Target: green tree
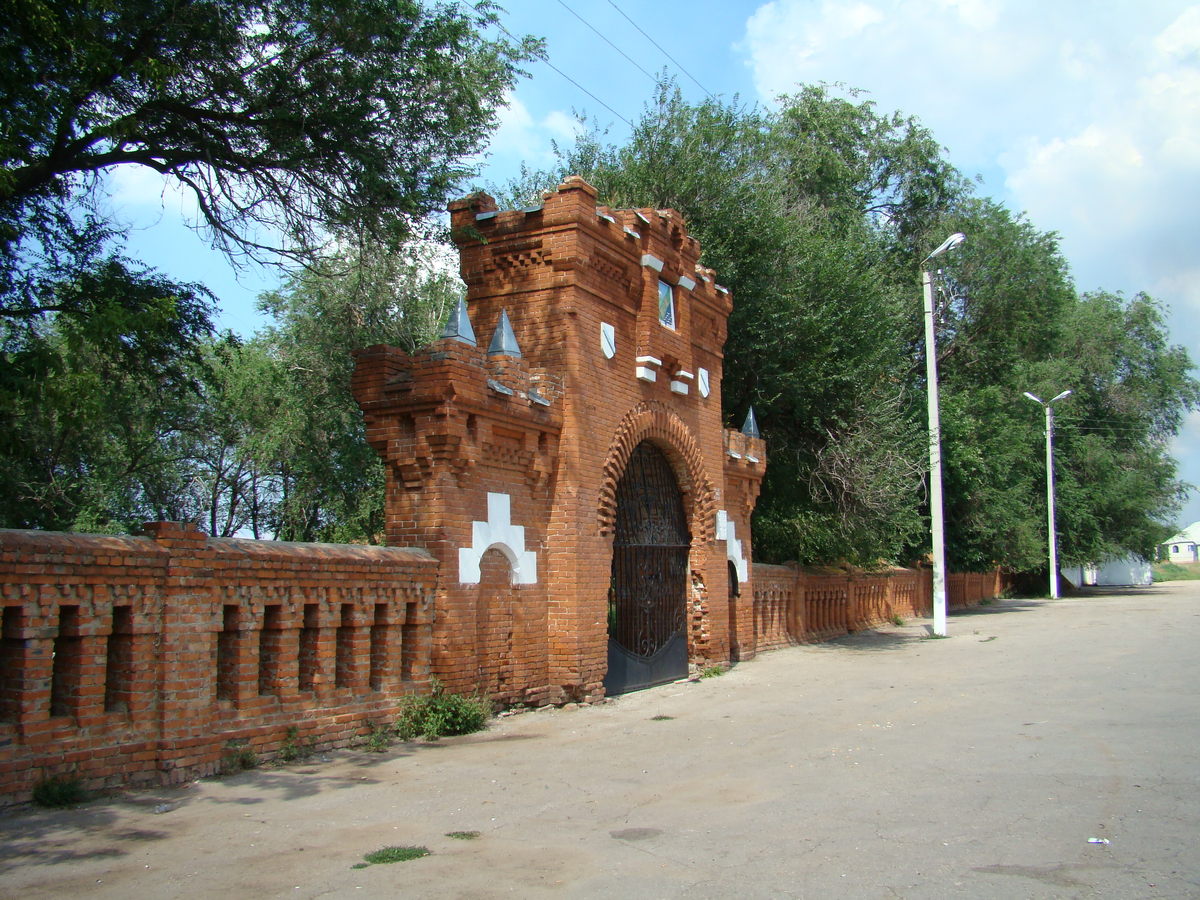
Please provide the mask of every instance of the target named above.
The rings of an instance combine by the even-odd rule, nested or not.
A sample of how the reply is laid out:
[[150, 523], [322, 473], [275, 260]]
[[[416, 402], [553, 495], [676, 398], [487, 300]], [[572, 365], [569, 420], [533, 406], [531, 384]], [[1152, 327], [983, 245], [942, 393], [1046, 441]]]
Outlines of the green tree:
[[940, 305], [939, 359], [942, 387], [943, 444], [946, 469], [947, 555], [952, 568], [987, 569], [999, 562], [1027, 571], [1045, 568], [1047, 551], [1043, 413], [1021, 395], [1027, 390], [1047, 399], [1068, 388], [1074, 395], [1057, 405], [1055, 465], [1060, 549], [1064, 564], [1088, 563], [1135, 551], [1147, 557], [1166, 535], [1183, 493], [1167, 448], [1188, 410], [1198, 407], [1200, 385], [1191, 375], [1192, 365], [1184, 348], [1170, 346], [1159, 306], [1144, 294], [1127, 301], [1111, 294], [1077, 295], [1055, 234], [1040, 231], [991, 201], [973, 200], [960, 204], [945, 228], [967, 232], [969, 241], [945, 261], [947, 290]]
[[138, 0], [32, 0], [10, 5], [0, 25], [0, 435], [0, 506], [4, 523], [40, 527], [127, 527], [139, 518], [201, 516], [217, 534], [236, 530], [247, 507], [238, 484], [257, 482], [261, 459], [241, 456], [260, 422], [230, 399], [261, 356], [250, 349], [210, 346], [212, 303], [204, 290], [140, 268], [115, 251], [123, 229], [105, 200], [106, 177], [119, 165], [152, 168], [194, 198], [203, 231], [236, 261], [252, 258], [327, 267], [330, 246], [359, 248], [339, 256], [343, 263], [400, 248], [471, 170], [468, 160], [482, 150], [504, 96], [541, 45], [531, 38], [490, 37], [499, 9], [486, 0], [474, 6], [414, 0], [189, 0], [167, 4]]
[[56, 302], [81, 312], [17, 327], [0, 319], [4, 348], [0, 362], [0, 524], [10, 527], [123, 531], [148, 518], [184, 518], [190, 515], [186, 467], [181, 467], [183, 433], [194, 427], [200, 392], [198, 374], [202, 346], [210, 334], [211, 296], [199, 285], [183, 285], [114, 256], [87, 267], [75, 280], [55, 285]]
[[679, 209], [701, 244], [704, 264], [713, 268], [735, 297], [723, 369], [723, 400], [726, 423], [738, 426], [752, 404], [767, 441], [771, 460], [755, 520], [756, 554], [763, 560], [851, 558], [862, 563], [895, 556], [920, 536], [921, 518], [912, 496], [923, 469], [919, 424], [911, 405], [906, 352], [917, 327], [908, 302], [915, 261], [899, 280], [897, 257], [912, 256], [906, 245], [946, 208], [966, 183], [941, 159], [936, 142], [911, 119], [878, 115], [871, 103], [838, 98], [825, 86], [805, 87], [782, 100], [779, 113], [717, 100], [688, 104], [670, 84], [663, 84], [624, 147], [604, 146], [602, 132], [586, 130], [551, 173], [529, 173], [499, 192], [515, 199], [556, 183], [567, 173], [580, 174], [596, 185], [603, 201], [612, 205]]
[[[350, 391], [355, 349], [383, 343], [414, 350], [436, 337], [445, 318], [463, 290], [446, 247], [428, 240], [409, 243], [401, 254], [354, 247], [332, 257], [314, 269], [295, 274], [280, 290], [264, 295], [260, 304], [275, 320], [252, 343], [269, 361], [271, 375], [265, 379], [273, 407], [249, 433], [243, 454], [254, 459], [259, 471], [269, 473], [267, 521], [275, 537], [294, 540], [376, 541], [384, 530], [384, 472], [377, 454], [366, 444], [363, 417]], [[244, 400], [261, 405], [262, 395], [248, 389]]]
[[308, 257], [336, 237], [397, 245], [410, 235], [410, 223], [439, 208], [470, 170], [465, 160], [480, 151], [521, 62], [541, 51], [538, 41], [485, 37], [497, 20], [497, 8], [485, 0], [472, 9], [452, 3], [426, 5], [414, 0], [194, 0], [166, 4], [149, 0], [33, 0], [9, 7], [0, 37], [0, 314], [13, 317], [50, 309], [31, 275], [115, 227], [99, 203], [104, 173], [124, 164], [149, 167], [191, 194], [213, 242], [235, 255]]

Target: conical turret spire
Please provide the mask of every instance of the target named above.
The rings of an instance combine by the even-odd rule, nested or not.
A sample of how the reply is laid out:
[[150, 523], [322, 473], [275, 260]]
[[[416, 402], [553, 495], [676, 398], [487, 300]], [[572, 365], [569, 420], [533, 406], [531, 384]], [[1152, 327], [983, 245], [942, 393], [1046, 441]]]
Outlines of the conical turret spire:
[[451, 338], [473, 346], [477, 346], [475, 335], [469, 318], [464, 298], [460, 298], [456, 307], [449, 317], [440, 336], [442, 339]]
[[502, 309], [501, 316], [490, 343], [488, 350], [488, 356], [510, 356], [518, 358], [522, 355], [506, 311]]
[[757, 439], [761, 437], [754, 412], [753, 408], [751, 405], [741, 431], [746, 436]]

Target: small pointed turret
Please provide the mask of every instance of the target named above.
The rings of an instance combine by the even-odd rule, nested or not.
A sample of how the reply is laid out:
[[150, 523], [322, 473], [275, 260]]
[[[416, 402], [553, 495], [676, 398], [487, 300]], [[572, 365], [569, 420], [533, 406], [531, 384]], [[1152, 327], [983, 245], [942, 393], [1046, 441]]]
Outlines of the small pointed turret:
[[757, 439], [761, 437], [754, 412], [753, 407], [751, 406], [741, 431], [746, 436]]
[[455, 309], [451, 313], [440, 336], [442, 339], [451, 338], [473, 346], [478, 346], [468, 314], [464, 298], [460, 298]]
[[509, 356], [518, 358], [522, 356], [506, 310], [502, 310], [501, 316], [490, 343], [488, 350], [488, 356]]

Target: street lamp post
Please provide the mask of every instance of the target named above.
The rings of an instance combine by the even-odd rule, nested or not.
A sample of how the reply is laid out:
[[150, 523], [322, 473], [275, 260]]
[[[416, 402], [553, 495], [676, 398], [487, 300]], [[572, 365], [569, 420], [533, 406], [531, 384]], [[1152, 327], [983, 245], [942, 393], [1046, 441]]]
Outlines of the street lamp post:
[[1050, 572], [1049, 577], [1051, 596], [1054, 600], [1059, 598], [1059, 589], [1057, 573], [1056, 518], [1053, 465], [1053, 403], [1065, 398], [1071, 394], [1071, 389], [1058, 394], [1048, 402], [1044, 402], [1030, 392], [1024, 392], [1024, 396], [1044, 407], [1046, 422], [1046, 461], [1047, 483], [1049, 560]]
[[939, 403], [933, 294], [933, 276], [925, 264], [960, 245], [966, 239], [963, 233], [954, 233], [923, 261], [921, 269], [924, 304], [925, 338], [926, 348], [930, 468], [931, 474], [930, 491], [933, 567], [934, 634], [945, 637], [947, 633], [947, 605], [942, 472]]

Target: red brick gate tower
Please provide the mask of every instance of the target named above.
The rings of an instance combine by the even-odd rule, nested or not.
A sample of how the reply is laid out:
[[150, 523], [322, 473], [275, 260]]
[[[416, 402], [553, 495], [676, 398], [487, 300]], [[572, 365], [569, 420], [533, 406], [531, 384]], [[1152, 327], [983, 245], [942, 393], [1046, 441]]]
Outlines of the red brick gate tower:
[[[665, 558], [656, 538], [667, 504], [638, 493], [632, 479], [665, 458], [664, 496], [681, 498], [682, 565], [638, 582], [678, 581], [678, 625], [691, 663], [710, 666], [734, 658], [736, 634], [752, 627], [749, 521], [765, 466], [764, 443], [754, 434], [724, 430], [721, 418], [722, 350], [732, 298], [698, 262], [700, 251], [677, 212], [597, 208], [594, 188], [572, 177], [535, 208], [499, 212], [492, 197], [479, 193], [451, 205], [452, 223], [468, 299], [451, 318], [440, 340], [412, 355], [382, 345], [360, 351], [353, 389], [366, 417], [367, 436], [387, 467], [387, 540], [390, 545], [427, 548], [441, 562], [433, 625], [432, 672], [455, 690], [485, 689], [496, 699], [537, 703], [598, 698], [608, 669], [613, 596], [625, 597], [614, 564], [614, 543], [643, 560]], [[630, 628], [642, 637], [659, 627], [630, 619]]]

